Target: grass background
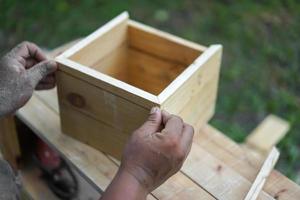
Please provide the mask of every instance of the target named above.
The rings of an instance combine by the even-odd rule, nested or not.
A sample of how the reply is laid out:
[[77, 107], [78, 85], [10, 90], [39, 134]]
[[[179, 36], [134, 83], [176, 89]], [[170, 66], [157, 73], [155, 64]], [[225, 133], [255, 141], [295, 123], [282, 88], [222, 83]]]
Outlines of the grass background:
[[300, 122], [300, 3], [296, 0], [252, 1], [240, 0], [242, 1], [224, 0], [215, 1], [205, 0], [166, 1], [158, 0], [112, 0], [108, 1], [94, 0], [43, 0], [21, 1], [13, 0], [0, 0], [0, 51], [1, 55], [18, 43], [24, 40], [32, 41], [43, 47], [53, 48], [73, 39], [87, 35], [124, 10], [128, 10], [132, 18], [150, 25], [204, 45], [219, 43], [224, 46], [224, 51], [216, 113], [211, 123], [236, 141], [241, 142], [250, 131], [269, 113], [273, 113], [288, 120], [291, 124], [291, 130], [285, 138], [280, 142], [279, 147], [282, 152], [277, 168], [291, 178], [300, 183]]

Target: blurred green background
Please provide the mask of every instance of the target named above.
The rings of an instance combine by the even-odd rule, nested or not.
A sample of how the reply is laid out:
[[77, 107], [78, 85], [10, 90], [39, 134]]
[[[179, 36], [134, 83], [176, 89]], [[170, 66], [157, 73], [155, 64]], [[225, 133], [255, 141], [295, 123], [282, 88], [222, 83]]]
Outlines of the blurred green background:
[[208, 0], [165, 1], [159, 0], [133, 0], [129, 1], [119, 0], [102, 1], [90, 0], [43, 0], [22, 1], [10, 0], [0, 0], [0, 51], [1, 55], [18, 43], [24, 40], [32, 41], [43, 47], [53, 48], [71, 40], [87, 35], [124, 10], [128, 10], [132, 18], [136, 20], [196, 42], [206, 45], [221, 43], [224, 47], [224, 51], [216, 113], [211, 123], [236, 141], [241, 142], [245, 137], [269, 113], [273, 113], [288, 120], [291, 124], [292, 129], [279, 145], [282, 154], [277, 168], [292, 179], [300, 183], [300, 89], [300, 3], [295, 0], [270, 1], [264, 0], [251, 1], [243, 0], [239, 1], [227, 0], [212, 1]]

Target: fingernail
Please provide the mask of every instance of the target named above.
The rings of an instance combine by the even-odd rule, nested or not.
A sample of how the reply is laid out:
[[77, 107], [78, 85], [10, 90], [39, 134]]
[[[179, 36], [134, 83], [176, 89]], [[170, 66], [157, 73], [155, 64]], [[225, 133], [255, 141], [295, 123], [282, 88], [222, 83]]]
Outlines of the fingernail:
[[153, 114], [159, 111], [160, 109], [157, 107], [152, 107], [151, 112], [150, 110], [150, 114]]

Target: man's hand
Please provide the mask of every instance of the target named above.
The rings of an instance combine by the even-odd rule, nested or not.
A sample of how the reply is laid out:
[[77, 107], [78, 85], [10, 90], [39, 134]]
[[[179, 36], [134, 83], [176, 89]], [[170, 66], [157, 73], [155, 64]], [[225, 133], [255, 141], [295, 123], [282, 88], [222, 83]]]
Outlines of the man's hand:
[[34, 44], [29, 42], [23, 42], [17, 46], [4, 56], [0, 61], [0, 117], [14, 112], [25, 104], [29, 100], [33, 93], [34, 89], [40, 90], [43, 89], [49, 89], [55, 87], [55, 78], [54, 73], [57, 68], [56, 62], [48, 60], [41, 50]]
[[134, 132], [126, 146], [123, 155], [120, 168], [112, 183], [102, 197], [102, 199], [124, 199], [146, 199], [147, 195], [180, 169], [191, 148], [192, 140], [194, 132], [193, 128], [189, 125], [183, 122], [181, 118], [170, 114], [157, 108], [153, 108], [147, 121], [138, 129]]

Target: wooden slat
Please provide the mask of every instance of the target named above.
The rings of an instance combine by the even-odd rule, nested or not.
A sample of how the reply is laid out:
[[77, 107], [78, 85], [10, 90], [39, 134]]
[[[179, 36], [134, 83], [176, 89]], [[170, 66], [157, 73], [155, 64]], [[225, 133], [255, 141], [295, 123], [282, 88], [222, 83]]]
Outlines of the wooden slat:
[[251, 187], [244, 200], [256, 200], [258, 197], [270, 173], [273, 169], [279, 157], [279, 151], [274, 147], [273, 147], [270, 152], [263, 164], [257, 175], [257, 176]]
[[189, 65], [207, 48], [202, 46], [195, 43], [191, 42], [170, 34], [166, 33], [145, 25], [131, 20], [129, 20], [128, 25], [128, 29], [129, 43], [130, 47], [138, 49], [139, 51], [143, 51], [171, 61], [175, 61], [181, 64], [185, 65]]
[[129, 74], [128, 71], [128, 48], [127, 43], [125, 43], [120, 46], [113, 51], [108, 55], [98, 61], [92, 65], [92, 68], [95, 69], [100, 72], [108, 75], [113, 77], [117, 79], [128, 83]]
[[[77, 78], [87, 82], [97, 87], [123, 97], [135, 103], [150, 109], [152, 107], [159, 104], [158, 98], [154, 95], [150, 93], [128, 84], [124, 82], [102, 73], [94, 69], [85, 66], [68, 59], [58, 57], [55, 59], [59, 64], [59, 69], [57, 73], [66, 73]], [[60, 86], [60, 84], [58, 81], [57, 85]]]
[[[57, 77], [61, 84], [59, 88], [60, 102], [62, 104], [60, 108], [67, 106], [72, 109], [76, 110], [88, 116], [109, 126], [114, 127], [122, 132], [127, 133], [131, 132], [141, 125], [147, 118], [150, 110], [145, 108], [126, 99], [121, 96], [117, 96], [109, 92], [98, 88], [83, 81], [71, 76], [64, 73], [60, 73]], [[80, 105], [77, 105], [76, 101], [82, 101]]]
[[290, 126], [288, 122], [274, 115], [269, 115], [248, 135], [245, 141], [245, 143], [251, 147], [263, 152], [264, 153], [268, 152], [271, 148], [277, 144], [286, 134], [289, 130]]
[[100, 28], [92, 34], [87, 37], [75, 45], [69, 50], [62, 54], [62, 57], [68, 58], [81, 64], [87, 66], [91, 66], [98, 61], [112, 52], [117, 48], [126, 42], [127, 36], [127, 22], [129, 17], [127, 13], [124, 12]]
[[[251, 187], [251, 183], [245, 178], [223, 162], [216, 158], [211, 154], [206, 151], [196, 143], [193, 143], [191, 151], [181, 170], [183, 172], [200, 185], [217, 199], [228, 200], [239, 200], [244, 198]], [[260, 192], [259, 199], [264, 200], [274, 200], [270, 195], [264, 192]]]
[[144, 53], [135, 49], [130, 48], [128, 51], [129, 58], [128, 63], [129, 79], [129, 83], [135, 86], [145, 90], [155, 95], [157, 95], [169, 85], [188, 65], [184, 65], [173, 62], [168, 62], [155, 56], [151, 56], [151, 54]]
[[[237, 144], [231, 140], [222, 133], [213, 127], [208, 125], [205, 125], [201, 127], [196, 127], [196, 129], [200, 131], [196, 134], [195, 133], [194, 141], [211, 154], [216, 158], [223, 162], [237, 172], [247, 179], [251, 182], [255, 181], [256, 176], [263, 161], [257, 159], [257, 157], [250, 156]], [[266, 192], [276, 199], [285, 200], [296, 200], [300, 199], [300, 187], [295, 183], [290, 180], [279, 172], [273, 169], [265, 185], [264, 190]]]
[[[159, 96], [159, 98], [162, 103], [162, 108], [173, 114], [178, 114], [187, 122], [195, 126], [202, 118], [202, 123], [207, 122], [213, 114], [217, 92], [218, 81], [220, 66], [222, 51], [222, 47], [219, 45], [212, 46], [204, 53], [190, 66], [163, 91]], [[202, 112], [204, 107], [209, 108], [209, 111], [204, 113]], [[170, 94], [167, 90], [172, 91]]]

